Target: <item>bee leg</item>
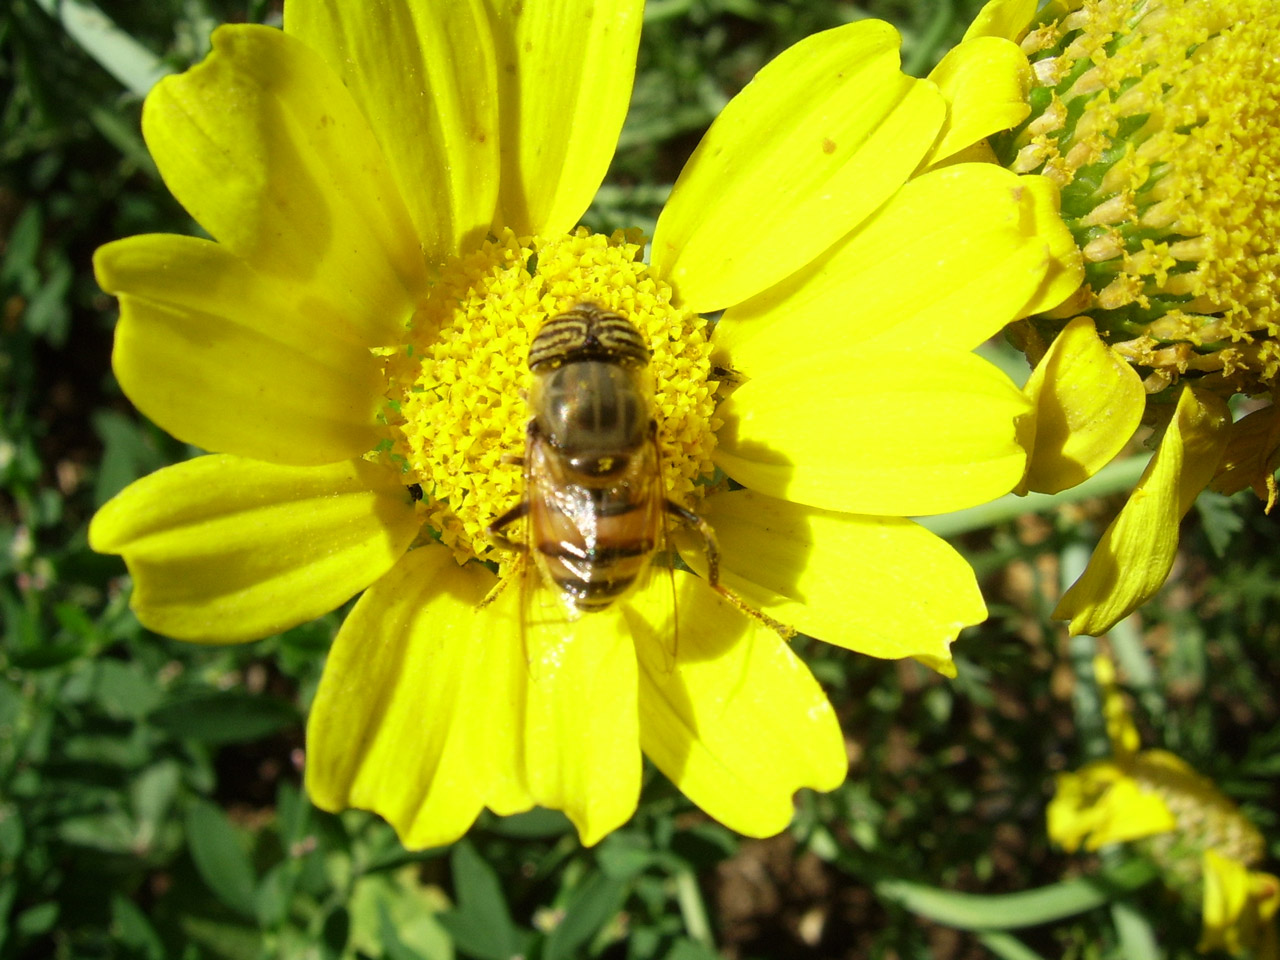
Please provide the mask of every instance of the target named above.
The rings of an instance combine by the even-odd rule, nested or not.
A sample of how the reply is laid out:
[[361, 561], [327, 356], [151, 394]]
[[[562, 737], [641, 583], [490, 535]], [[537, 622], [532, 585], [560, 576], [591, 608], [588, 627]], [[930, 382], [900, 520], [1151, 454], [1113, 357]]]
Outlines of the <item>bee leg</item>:
[[752, 606], [719, 581], [719, 547], [713, 530], [706, 520], [695, 513], [667, 499], [665, 511], [701, 537], [707, 566], [707, 582], [714, 590], [737, 608], [763, 625], [775, 631], [785, 640], [791, 640], [797, 633], [795, 628], [778, 621]]
[[496, 546], [518, 552], [525, 552], [526, 548], [524, 544], [515, 542], [505, 535], [502, 530], [516, 521], [526, 516], [530, 509], [529, 501], [523, 500], [489, 524], [487, 531], [489, 538]]
[[500, 458], [500, 462], [505, 465], [509, 465], [524, 466], [525, 462], [525, 458], [521, 455], [512, 454], [508, 453], [504, 453]]
[[492, 587], [475, 607], [479, 609], [489, 605], [500, 596], [512, 580], [520, 576], [527, 561], [527, 554], [522, 554], [517, 558], [514, 568], [504, 576], [500, 577], [496, 584]]

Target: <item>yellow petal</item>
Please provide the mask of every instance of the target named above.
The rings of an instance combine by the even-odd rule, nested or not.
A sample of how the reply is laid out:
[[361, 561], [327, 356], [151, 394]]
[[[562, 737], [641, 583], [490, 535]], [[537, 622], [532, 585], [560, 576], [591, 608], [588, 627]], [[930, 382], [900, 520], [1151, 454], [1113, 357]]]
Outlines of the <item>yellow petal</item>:
[[1071, 634], [1101, 635], [1156, 593], [1172, 567], [1178, 540], [1178, 525], [1198, 495], [1213, 476], [1226, 445], [1230, 415], [1223, 400], [1213, 395], [1196, 391], [1188, 386], [1183, 391], [1173, 418], [1158, 449], [1124, 508], [1106, 531], [1081, 578], [1065, 594], [1052, 615], [1060, 619], [1069, 619]]
[[674, 664], [668, 652], [670, 625], [660, 607], [634, 604], [629, 612], [641, 661], [640, 684], [641, 736], [645, 753], [697, 805], [733, 830], [751, 836], [768, 836], [785, 829], [793, 814], [792, 794], [800, 787], [833, 790], [846, 777], [847, 760], [841, 731], [827, 698], [806, 667], [779, 636], [732, 608], [696, 576], [677, 574], [679, 629]]
[[981, 9], [968, 28], [963, 39], [967, 41], [979, 37], [994, 36], [1016, 41], [1020, 40], [1036, 11], [1040, 0], [991, 0]]
[[329, 654], [308, 723], [306, 777], [308, 793], [319, 808], [335, 812], [351, 806], [374, 811], [390, 821], [408, 849], [443, 845], [459, 839], [486, 805], [507, 814], [532, 806], [516, 764], [521, 727], [520, 705], [526, 667], [516, 632], [490, 633], [475, 607], [495, 581], [486, 569], [474, 564], [459, 568], [448, 550], [430, 546], [411, 551], [361, 597], [342, 627]]
[[1280, 960], [1280, 929], [1275, 917], [1280, 909], [1280, 877], [1259, 871], [1250, 871], [1250, 887], [1251, 909], [1256, 916], [1251, 945], [1255, 952], [1255, 960]]
[[1126, 762], [1137, 753], [1140, 743], [1139, 733], [1133, 722], [1117, 683], [1114, 666], [1109, 657], [1099, 653], [1093, 660], [1095, 680], [1101, 693], [1106, 727], [1113, 755], [1119, 761]]
[[403, 1], [347, 4], [338, 0], [291, 0], [285, 8], [285, 30], [317, 50], [350, 91], [377, 137], [425, 250], [433, 257], [459, 253], [479, 244], [491, 224], [496, 207], [499, 179], [497, 82], [494, 49], [487, 16], [480, 0], [452, 0], [446, 3], [411, 3]]
[[1265, 501], [1267, 513], [1274, 507], [1278, 494], [1275, 473], [1280, 464], [1280, 404], [1273, 404], [1248, 414], [1231, 426], [1228, 445], [1212, 485], [1215, 490], [1229, 495], [1251, 486], [1259, 498]]
[[1197, 948], [1201, 953], [1219, 949], [1238, 955], [1243, 949], [1241, 927], [1249, 901], [1249, 882], [1247, 866], [1235, 858], [1221, 855], [1212, 849], [1205, 849], [1202, 859], [1203, 885], [1202, 915], [1203, 923], [1202, 936]]
[[642, 771], [637, 693], [637, 661], [631, 630], [618, 605], [571, 621], [561, 616], [531, 616], [530, 600], [518, 586], [511, 586], [484, 612], [490, 633], [517, 637], [527, 658], [522, 728], [523, 767], [526, 786], [535, 804], [564, 811], [577, 828], [583, 845], [593, 845], [635, 813]]
[[935, 165], [995, 133], [1015, 127], [1030, 114], [1027, 96], [1033, 77], [1026, 56], [1014, 42], [999, 37], [987, 36], [966, 41], [949, 51], [929, 75], [948, 104], [947, 116], [939, 139], [922, 162], [926, 166]]
[[739, 387], [717, 410], [725, 425], [718, 432], [714, 461], [735, 481], [770, 496], [842, 512], [890, 516], [909, 516], [944, 512], [984, 502], [1009, 491], [1022, 475], [1026, 455], [1015, 439], [1014, 420], [1027, 411], [1026, 401], [1009, 380], [991, 364], [965, 351], [878, 347], [875, 351], [841, 353], [834, 349], [806, 362], [779, 366]]
[[1050, 838], [1070, 853], [1082, 847], [1092, 851], [1113, 843], [1130, 841], [1170, 831], [1177, 827], [1172, 813], [1158, 795], [1142, 787], [1120, 766], [1110, 761], [1094, 761], [1075, 773], [1064, 773], [1057, 776], [1055, 794], [1047, 809], [1047, 825]]
[[774, 366], [821, 354], [837, 343], [841, 349], [872, 342], [890, 344], [907, 336], [915, 344], [972, 349], [1010, 323], [1041, 282], [1046, 266], [1044, 242], [1025, 228], [1021, 178], [992, 164], [964, 164], [929, 173], [907, 183], [859, 228], [809, 266], [757, 296], [726, 311], [712, 335], [718, 361], [749, 377]]
[[143, 235], [108, 244], [97, 251], [93, 262], [100, 286], [120, 298], [120, 320], [116, 330], [112, 366], [125, 392], [141, 411], [176, 438], [200, 447], [281, 464], [314, 465], [352, 458], [372, 449], [377, 442], [376, 417], [381, 402], [382, 372], [376, 358], [356, 340], [344, 317], [308, 288], [259, 273], [214, 242], [172, 235]]
[[283, 467], [222, 455], [202, 457], [160, 470], [130, 485], [98, 511], [89, 528], [89, 545], [98, 552], [122, 554], [134, 579], [133, 608], [146, 627], [176, 638], [214, 643], [237, 642], [271, 635], [331, 610], [381, 576], [401, 555], [420, 528], [413, 504], [397, 472], [361, 460], [316, 467]]
[[1078, 291], [1084, 278], [1083, 257], [1060, 213], [1060, 196], [1058, 186], [1047, 177], [1036, 175], [1022, 175], [1019, 179], [1024, 191], [1023, 211], [1029, 218], [1027, 229], [1032, 230], [1048, 247], [1049, 267], [1039, 288], [1016, 315], [1021, 317], [1057, 308]]
[[658, 221], [652, 248], [654, 274], [674, 284], [682, 306], [701, 312], [728, 307], [747, 299], [806, 265], [883, 203], [908, 177], [933, 142], [946, 110], [933, 84], [905, 76], [899, 69], [899, 36], [889, 24], [869, 19], [809, 36], [782, 53], [723, 109], [683, 170]]
[[1055, 493], [1081, 483], [1111, 461], [1127, 444], [1140, 424], [1147, 397], [1138, 373], [1101, 340], [1091, 319], [1083, 316], [1072, 321], [1059, 333], [1023, 388], [1033, 407], [1030, 423], [1022, 425], [1029, 448], [1027, 471], [1021, 490]]
[[367, 344], [390, 343], [411, 313], [414, 298], [426, 285], [420, 244], [373, 133], [345, 87], [314, 51], [278, 30], [258, 25], [223, 26], [213, 33], [213, 53], [186, 73], [161, 80], [145, 101], [142, 121], [144, 137], [169, 189], [198, 222], [223, 245], [262, 272], [311, 287], [366, 334]]
[[500, 101], [501, 184], [500, 207], [496, 225], [511, 227], [518, 235], [564, 233], [574, 227], [591, 202], [610, 164], [630, 100], [643, 12], [643, 0], [612, 0], [608, 3], [585, 3], [560, 0], [493, 0], [488, 5], [496, 47]]
[[[949, 646], [962, 628], [985, 620], [987, 613], [973, 572], [965, 560], [943, 540], [908, 520], [837, 513], [777, 500], [746, 489], [712, 496], [703, 503], [701, 513], [714, 529], [721, 551], [720, 573], [727, 586], [774, 618], [816, 638], [873, 656], [887, 658], [913, 657], [953, 677], [954, 673]], [[698, 551], [681, 552], [700, 574], [706, 568]], [[928, 590], [920, 589], [922, 574], [928, 579]]]

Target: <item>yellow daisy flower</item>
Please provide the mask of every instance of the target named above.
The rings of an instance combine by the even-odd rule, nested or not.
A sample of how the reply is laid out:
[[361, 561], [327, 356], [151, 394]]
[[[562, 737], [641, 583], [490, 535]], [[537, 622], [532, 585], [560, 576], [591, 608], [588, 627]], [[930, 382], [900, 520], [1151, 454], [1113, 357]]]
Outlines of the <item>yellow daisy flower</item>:
[[1270, 53], [1280, 32], [1280, 8], [1268, 0], [1057, 0], [1036, 15], [1032, 0], [999, 0], [986, 8], [969, 33], [1018, 39], [1034, 66], [1030, 116], [1017, 129], [992, 141], [1000, 161], [1018, 173], [1042, 172], [1062, 189], [1062, 215], [1078, 246], [1086, 281], [1066, 303], [1011, 330], [1036, 368], [1025, 389], [1035, 411], [1021, 426], [1030, 461], [1022, 489], [1054, 493], [1078, 484], [1119, 454], [1142, 422], [1163, 432], [1153, 458], [1124, 509], [1105, 533], [1081, 579], [1063, 597], [1054, 615], [1069, 620], [1072, 634], [1101, 634], [1156, 593], [1172, 569], [1179, 524], [1199, 492], [1211, 483], [1228, 493], [1252, 486], [1272, 505], [1277, 497], [1274, 473], [1280, 458], [1280, 404], [1267, 404], [1234, 423], [1225, 401], [1238, 394], [1274, 400], [1280, 363], [1275, 275], [1280, 265], [1280, 210], [1273, 172], [1280, 161], [1280, 133], [1273, 119], [1280, 90], [1280, 62]]
[[1235, 954], [1251, 949], [1256, 960], [1278, 960], [1275, 915], [1280, 904], [1280, 878], [1251, 869], [1263, 860], [1266, 848], [1262, 835], [1213, 784], [1172, 753], [1161, 750], [1139, 750], [1139, 736], [1116, 683], [1114, 666], [1105, 655], [1094, 660], [1095, 676], [1100, 687], [1112, 753], [1108, 759], [1091, 762], [1078, 771], [1058, 774], [1055, 795], [1047, 809], [1048, 836], [1068, 851], [1095, 850], [1112, 843], [1134, 842], [1162, 868], [1167, 885], [1201, 904], [1204, 928], [1199, 950], [1223, 949]]
[[489, 540], [488, 525], [523, 499], [530, 341], [547, 320], [583, 302], [623, 314], [647, 342], [666, 496], [709, 520], [720, 540], [722, 580], [750, 604], [805, 633], [876, 657], [912, 657], [951, 673], [950, 641], [986, 614], [971, 570], [950, 546], [903, 517], [964, 508], [1012, 489], [1026, 465], [1013, 423], [1028, 407], [1017, 388], [970, 350], [1015, 317], [1055, 304], [1077, 284], [1051, 256], [1070, 241], [1054, 213], [1051, 183], [960, 158], [959, 151], [1020, 119], [1026, 60], [1007, 40], [956, 50], [928, 81], [900, 72], [897, 33], [885, 23], [866, 20], [810, 37], [771, 62], [723, 111], [680, 176], [657, 225], [649, 264], [638, 234], [595, 235], [576, 225], [604, 175], [629, 103], [642, 3], [346, 3], [288, 0], [283, 28], [221, 27], [205, 62], [158, 85], [144, 104], [143, 133], [167, 186], [212, 238], [137, 236], [104, 246], [94, 261], [101, 286], [121, 299], [113, 369], [136, 406], [177, 438], [214, 452], [139, 480], [98, 512], [89, 534], [95, 550], [122, 554], [134, 579], [133, 607], [144, 625], [175, 637], [218, 644], [266, 636], [328, 611], [364, 590], [335, 640], [309, 720], [306, 784], [319, 807], [375, 809], [415, 848], [458, 838], [485, 806], [503, 815], [540, 805], [564, 810], [589, 844], [626, 820], [636, 806], [644, 753], [705, 811], [744, 834], [770, 835], [788, 824], [797, 788], [832, 789], [846, 774], [844, 741], [825, 695], [782, 637], [728, 603], [699, 577], [676, 569], [678, 631], [652, 589], [579, 620], [544, 645], [531, 643], [518, 589], [494, 590], [524, 559]]

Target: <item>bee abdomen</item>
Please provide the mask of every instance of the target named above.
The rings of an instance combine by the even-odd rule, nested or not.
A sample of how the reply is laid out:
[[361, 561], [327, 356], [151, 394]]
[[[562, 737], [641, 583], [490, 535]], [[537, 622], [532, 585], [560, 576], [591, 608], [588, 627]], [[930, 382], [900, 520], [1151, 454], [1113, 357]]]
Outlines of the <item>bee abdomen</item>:
[[654, 550], [655, 544], [651, 540], [644, 539], [583, 549], [571, 544], [559, 542], [543, 542], [536, 547], [545, 556], [556, 559], [584, 561], [597, 565], [603, 566], [619, 562], [626, 559], [646, 556]]

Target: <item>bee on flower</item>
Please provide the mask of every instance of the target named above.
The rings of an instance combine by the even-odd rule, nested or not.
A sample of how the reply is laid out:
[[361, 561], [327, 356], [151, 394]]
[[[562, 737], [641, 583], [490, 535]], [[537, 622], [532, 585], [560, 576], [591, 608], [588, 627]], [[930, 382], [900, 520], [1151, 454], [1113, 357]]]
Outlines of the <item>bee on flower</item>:
[[[157, 85], [143, 108], [143, 134], [169, 189], [213, 239], [139, 235], [104, 246], [94, 260], [100, 284], [121, 300], [113, 369], [137, 407], [176, 437], [213, 452], [139, 480], [99, 511], [89, 532], [94, 549], [122, 555], [134, 579], [133, 608], [146, 626], [174, 637], [217, 644], [266, 637], [330, 610], [363, 591], [333, 644], [308, 723], [306, 787], [319, 807], [374, 809], [414, 848], [454, 841], [485, 807], [505, 815], [538, 805], [563, 810], [591, 844], [632, 815], [646, 755], [696, 804], [740, 833], [766, 836], [787, 826], [797, 788], [832, 789], [848, 769], [843, 737], [823, 691], [781, 636], [793, 629], [877, 657], [910, 657], [952, 674], [951, 641], [986, 614], [972, 570], [952, 548], [905, 517], [964, 508], [1010, 491], [1026, 469], [1014, 422], [1029, 409], [1020, 391], [971, 350], [1015, 318], [1054, 306], [1079, 283], [1057, 253], [1071, 248], [1050, 181], [969, 160], [974, 144], [1022, 119], [1026, 61], [1013, 42], [988, 37], [953, 51], [926, 80], [901, 73], [897, 32], [869, 19], [809, 37], [771, 62], [722, 111], [676, 182], [649, 244], [636, 230], [596, 235], [579, 224], [608, 166], [628, 106], [643, 4], [419, 2], [348, 4], [287, 0], [283, 30], [247, 25], [220, 27], [206, 61]], [[542, 380], [543, 336], [561, 318], [586, 311], [612, 319], [613, 361]], [[532, 566], [574, 603], [567, 625], [531, 638], [524, 590], [499, 587]], [[658, 557], [653, 518], [632, 515], [641, 484], [644, 503], [716, 538], [715, 571], [704, 539], [681, 558]], [[534, 391], [571, 381], [578, 394], [547, 404]], [[671, 567], [645, 588], [636, 557]], [[588, 362], [594, 348], [549, 354], [563, 367]], [[585, 435], [621, 446], [572, 452]]]

